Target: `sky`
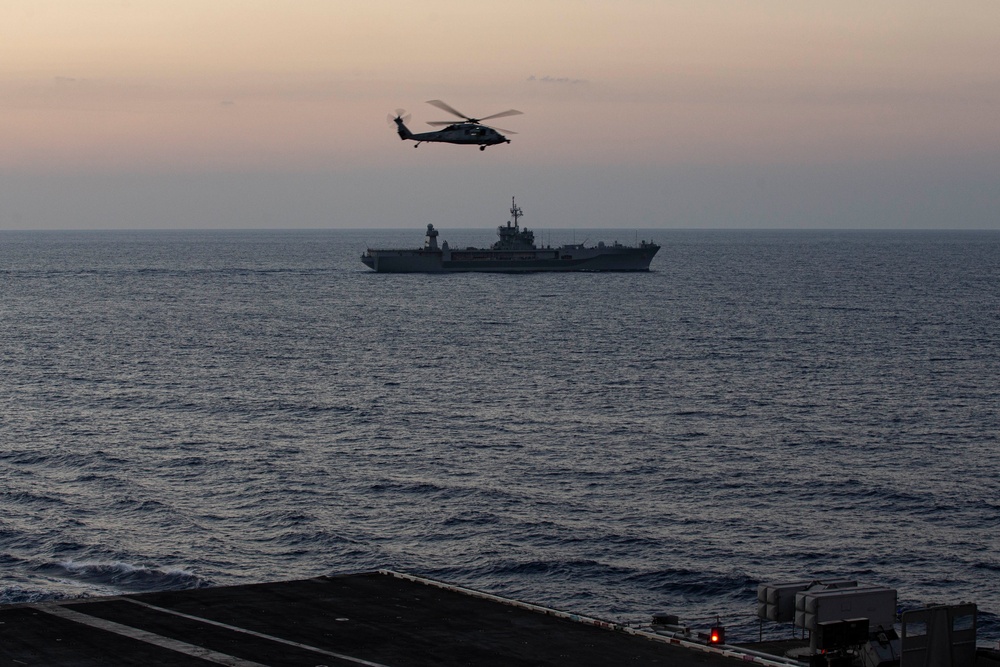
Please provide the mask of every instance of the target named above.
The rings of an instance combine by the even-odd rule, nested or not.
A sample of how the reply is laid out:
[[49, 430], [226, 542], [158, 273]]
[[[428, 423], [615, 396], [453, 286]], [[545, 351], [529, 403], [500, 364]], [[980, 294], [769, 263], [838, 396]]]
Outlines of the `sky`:
[[[516, 195], [531, 228], [1000, 229], [1000, 3], [990, 0], [508, 0], [504, 3], [444, 0], [411, 3], [369, 0], [0, 0], [0, 229], [405, 228], [491, 227], [506, 221], [511, 196]], [[512, 143], [488, 148], [400, 141], [386, 116], [405, 108], [413, 132], [430, 130], [427, 121], [452, 120], [431, 98], [477, 118], [515, 107], [524, 114], [496, 120]]]

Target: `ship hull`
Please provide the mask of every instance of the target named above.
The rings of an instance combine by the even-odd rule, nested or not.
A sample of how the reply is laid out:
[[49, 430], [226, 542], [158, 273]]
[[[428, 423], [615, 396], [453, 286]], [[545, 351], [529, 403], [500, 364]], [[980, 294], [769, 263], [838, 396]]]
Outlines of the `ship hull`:
[[573, 247], [527, 251], [497, 251], [485, 249], [471, 249], [459, 251], [405, 250], [368, 250], [361, 260], [376, 272], [391, 273], [499, 272], [504, 273], [533, 272], [610, 271], [624, 272], [649, 270], [649, 266], [659, 247], [648, 243], [645, 247], [623, 247], [587, 248]]

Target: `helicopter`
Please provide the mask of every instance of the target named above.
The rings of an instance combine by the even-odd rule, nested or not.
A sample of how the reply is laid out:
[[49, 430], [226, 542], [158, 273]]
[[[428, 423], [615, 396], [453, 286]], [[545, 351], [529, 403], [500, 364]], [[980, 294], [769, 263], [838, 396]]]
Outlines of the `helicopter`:
[[440, 100], [431, 100], [427, 103], [463, 119], [461, 122], [449, 121], [439, 121], [427, 122], [433, 126], [447, 126], [440, 130], [421, 133], [414, 133], [407, 128], [405, 123], [410, 117], [402, 110], [397, 110], [395, 117], [390, 114], [389, 119], [396, 124], [398, 134], [402, 140], [410, 139], [416, 141], [414, 148], [423, 142], [438, 142], [479, 145], [481, 152], [488, 146], [511, 142], [501, 133], [516, 134], [510, 131], [483, 125], [481, 121], [502, 117], [523, 114], [519, 110], [511, 109], [479, 119], [467, 116]]

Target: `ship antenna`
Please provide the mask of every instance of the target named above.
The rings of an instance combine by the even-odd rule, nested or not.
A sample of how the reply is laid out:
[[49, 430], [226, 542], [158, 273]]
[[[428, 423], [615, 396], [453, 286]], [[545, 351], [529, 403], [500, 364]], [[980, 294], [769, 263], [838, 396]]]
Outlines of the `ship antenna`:
[[523, 214], [521, 208], [516, 205], [515, 201], [515, 197], [512, 196], [512, 208], [509, 210], [514, 219], [514, 227], [517, 228], [518, 224], [518, 220]]

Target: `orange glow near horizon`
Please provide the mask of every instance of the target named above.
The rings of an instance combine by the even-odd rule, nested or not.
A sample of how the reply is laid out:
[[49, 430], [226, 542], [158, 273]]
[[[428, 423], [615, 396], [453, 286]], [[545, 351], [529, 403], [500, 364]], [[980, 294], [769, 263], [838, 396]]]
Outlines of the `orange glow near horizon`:
[[446, 0], [407, 7], [381, 0], [370, 2], [223, 0], [207, 4], [184, 0], [166, 4], [149, 0], [16, 0], [0, 12], [0, 103], [3, 109], [1, 168], [17, 170], [80, 169], [305, 169], [373, 165], [395, 158], [401, 146], [384, 122], [385, 114], [401, 106], [413, 113], [415, 130], [425, 129], [424, 121], [447, 119], [423, 101], [439, 97], [476, 116], [514, 107], [527, 115], [504, 121], [517, 135], [518, 156], [533, 163], [717, 163], [869, 160], [887, 156], [929, 156], [998, 149], [1000, 91], [993, 71], [1000, 58], [1000, 8], [993, 3], [971, 2], [958, 11], [942, 0], [823, 6], [780, 0], [746, 3], [686, 0], [675, 3], [537, 0], [487, 8]]

